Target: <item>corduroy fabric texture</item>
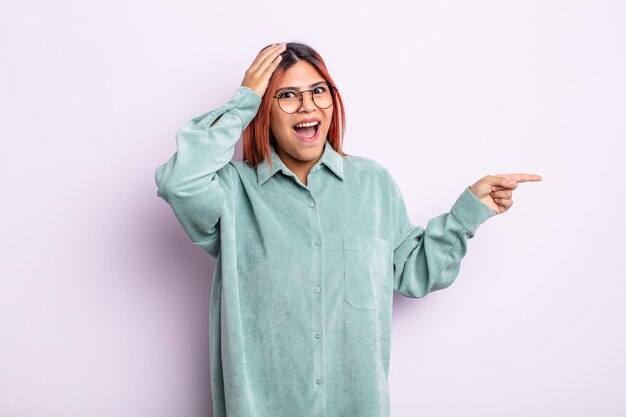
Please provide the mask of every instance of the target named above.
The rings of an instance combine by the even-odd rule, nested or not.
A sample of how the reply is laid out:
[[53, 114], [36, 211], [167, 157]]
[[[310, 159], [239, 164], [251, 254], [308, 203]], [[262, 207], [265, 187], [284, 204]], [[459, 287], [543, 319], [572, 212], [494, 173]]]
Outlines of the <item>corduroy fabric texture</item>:
[[[259, 108], [261, 98], [248, 87], [240, 86], [228, 104], [187, 121], [176, 134], [177, 152], [156, 170], [157, 195], [168, 202], [193, 243], [217, 259], [210, 299], [210, 361], [214, 417], [389, 417], [390, 411], [388, 384], [393, 291], [409, 297], [421, 297], [450, 285], [457, 277], [469, 240], [484, 221], [496, 214], [466, 187], [448, 212], [429, 220], [426, 228], [411, 225], [401, 192], [386, 168], [369, 158], [354, 156], [341, 157], [327, 141], [321, 158], [311, 170], [305, 187], [272, 150], [272, 170], [265, 161], [256, 167], [232, 159], [236, 142]], [[208, 127], [222, 114], [221, 118], [213, 127]]]

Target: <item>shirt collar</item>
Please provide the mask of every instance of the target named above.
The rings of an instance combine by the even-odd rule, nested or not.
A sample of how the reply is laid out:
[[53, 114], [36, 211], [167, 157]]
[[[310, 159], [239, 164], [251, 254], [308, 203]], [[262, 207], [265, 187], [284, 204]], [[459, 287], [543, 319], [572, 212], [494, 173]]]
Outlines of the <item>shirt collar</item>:
[[[323, 153], [320, 159], [310, 170], [315, 171], [321, 169], [321, 164], [325, 165], [337, 176], [341, 179], [344, 180], [343, 158], [332, 146], [328, 140], [326, 140], [324, 147]], [[271, 172], [267, 158], [256, 166], [258, 185], [262, 185], [277, 172], [281, 170], [286, 174], [291, 172], [284, 164], [276, 152], [272, 144], [270, 142], [270, 152], [272, 164]]]

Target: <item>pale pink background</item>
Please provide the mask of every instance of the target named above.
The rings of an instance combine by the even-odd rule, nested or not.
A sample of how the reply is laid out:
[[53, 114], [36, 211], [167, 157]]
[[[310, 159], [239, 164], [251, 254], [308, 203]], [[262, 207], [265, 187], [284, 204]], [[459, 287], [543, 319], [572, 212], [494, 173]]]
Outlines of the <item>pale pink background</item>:
[[542, 174], [543, 182], [520, 184], [511, 210], [484, 223], [471, 243], [454, 286], [420, 300], [395, 296], [390, 382], [393, 417], [626, 416], [625, 256], [624, 169], [626, 130], [626, 5], [617, 1], [481, 1], [346, 3], [325, 0], [314, 2], [71, 1], [6, 3], [0, 13], [0, 116], [2, 123], [0, 258], [0, 417], [109, 417], [198, 417], [211, 415], [208, 352], [209, 294], [214, 261], [191, 243], [168, 205], [155, 195], [154, 170], [175, 152], [174, 133], [184, 122], [229, 100], [258, 51], [267, 44], [283, 40], [305, 42], [320, 50], [345, 99], [348, 125], [345, 148], [348, 153], [370, 157], [388, 167], [401, 187], [414, 224], [425, 226], [429, 219], [448, 210], [463, 189], [487, 174], [526, 172]]

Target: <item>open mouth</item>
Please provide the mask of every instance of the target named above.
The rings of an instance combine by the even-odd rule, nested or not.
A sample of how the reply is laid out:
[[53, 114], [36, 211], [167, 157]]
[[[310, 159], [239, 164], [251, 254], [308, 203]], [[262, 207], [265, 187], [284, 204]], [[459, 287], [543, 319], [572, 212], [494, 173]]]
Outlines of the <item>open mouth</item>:
[[309, 139], [312, 140], [316, 137], [320, 127], [320, 123], [316, 121], [315, 125], [311, 126], [298, 127], [294, 126], [293, 129], [300, 138], [305, 140]]

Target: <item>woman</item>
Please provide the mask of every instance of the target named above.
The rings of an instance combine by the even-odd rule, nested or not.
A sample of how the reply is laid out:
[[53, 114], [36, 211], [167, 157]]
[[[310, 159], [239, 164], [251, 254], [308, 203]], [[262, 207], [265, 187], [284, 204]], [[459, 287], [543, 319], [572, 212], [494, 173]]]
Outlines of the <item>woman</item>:
[[[488, 175], [464, 190], [449, 212], [429, 220], [427, 227], [411, 226], [400, 191], [386, 169], [372, 159], [347, 155], [340, 150], [345, 123], [341, 96], [318, 53], [303, 43], [282, 43], [265, 47], [251, 64], [233, 98], [222, 107], [189, 120], [176, 134], [177, 152], [155, 172], [159, 195], [167, 201], [193, 242], [217, 259], [211, 294], [211, 378], [214, 417], [390, 416], [388, 377], [393, 291], [414, 298], [449, 286], [457, 276], [468, 242], [482, 222], [512, 206], [512, 191], [519, 182], [541, 180], [532, 174]], [[243, 133], [244, 162], [232, 161], [235, 144]]]

